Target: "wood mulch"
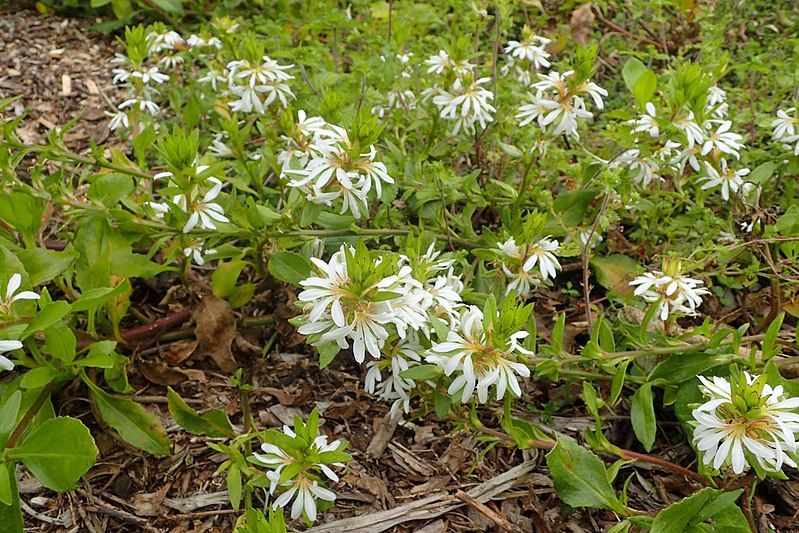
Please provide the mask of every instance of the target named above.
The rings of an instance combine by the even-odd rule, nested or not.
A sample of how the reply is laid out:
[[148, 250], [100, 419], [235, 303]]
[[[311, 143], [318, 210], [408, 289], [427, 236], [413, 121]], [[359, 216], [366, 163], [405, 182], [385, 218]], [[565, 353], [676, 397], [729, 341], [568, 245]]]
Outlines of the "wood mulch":
[[[599, 511], [569, 509], [557, 499], [541, 452], [510, 450], [431, 416], [399, 423], [388, 415], [388, 406], [362, 391], [362, 369], [344, 355], [322, 372], [287, 319], [294, 314], [293, 293], [284, 287], [262, 283], [252, 303], [239, 314], [222, 305], [216, 311], [228, 326], [236, 363], [251, 376], [254, 387], [247, 398], [257, 423], [264, 428], [277, 427], [318, 406], [329, 437], [350, 440], [353, 458], [335, 489], [338, 495], [335, 507], [321, 518], [318, 531], [386, 531], [431, 533], [493, 531], [604, 531], [616, 522], [611, 514]], [[160, 337], [140, 339], [129, 347], [131, 382], [141, 403], [163, 420], [174, 446], [169, 458], [155, 458], [125, 445], [97, 424], [85, 388], [67, 387], [55, 400], [57, 413], [79, 417], [92, 429], [102, 455], [74, 492], [55, 495], [22, 470], [20, 488], [28, 532], [230, 532], [235, 518], [227, 502], [224, 479], [213, 474], [225, 457], [206, 446], [205, 439], [184, 433], [171, 418], [166, 407], [166, 385], [174, 387], [195, 409], [221, 408], [240, 424], [242, 397], [230, 381], [231, 373], [220, 369], [231, 352], [205, 354], [194, 337], [200, 326], [188, 319]], [[85, 152], [90, 144], [110, 141], [105, 112], [114, 93], [110, 60], [120, 47], [112, 38], [89, 31], [89, 21], [44, 16], [7, 7], [0, 11], [0, 98], [22, 96], [3, 114], [27, 117], [16, 130], [25, 143], [43, 143], [48, 131], [80, 118], [65, 140], [72, 150]], [[683, 477], [639, 464], [622, 469], [621, 477], [632, 476], [629, 493], [635, 508], [655, 510], [692, 492]], [[552, 428], [575, 437], [594, 422], [583, 412], [569, 416], [545, 417], [548, 407], [570, 404], [577, 389], [530, 382], [525, 394], [532, 404], [517, 416], [545, 420]], [[141, 314], [154, 320], [189, 308], [196, 299], [167, 275], [136, 287], [133, 300]], [[799, 508], [799, 482], [766, 484], [769, 503], [758, 494], [753, 507], [759, 516], [788, 532], [793, 509]], [[621, 446], [634, 447], [629, 420], [621, 416], [609, 422], [606, 434]], [[658, 454], [688, 465], [691, 450], [682, 443], [671, 450], [657, 450]], [[245, 327], [243, 318], [269, 314], [277, 318], [274, 324]], [[276, 340], [265, 357], [260, 352], [274, 335]], [[485, 421], [495, 421], [496, 412], [481, 412]], [[540, 318], [542, 335], [552, 316]], [[203, 280], [190, 290], [203, 292]], [[570, 329], [572, 339], [580, 332]]]

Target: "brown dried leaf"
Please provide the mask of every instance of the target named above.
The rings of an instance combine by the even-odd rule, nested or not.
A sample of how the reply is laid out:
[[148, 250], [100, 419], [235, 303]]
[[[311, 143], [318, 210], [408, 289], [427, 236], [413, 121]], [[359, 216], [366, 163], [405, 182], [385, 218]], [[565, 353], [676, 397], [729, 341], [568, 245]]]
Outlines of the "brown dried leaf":
[[212, 296], [207, 296], [192, 310], [192, 316], [196, 322], [195, 333], [199, 346], [200, 355], [210, 356], [221, 370], [228, 372], [235, 372], [238, 366], [231, 350], [231, 344], [237, 333], [233, 310], [227, 302]]
[[577, 43], [585, 45], [589, 42], [593, 27], [593, 23], [595, 16], [592, 10], [592, 3], [588, 2], [572, 12], [570, 23], [572, 36]]
[[199, 344], [197, 340], [190, 341], [180, 341], [169, 344], [162, 353], [163, 357], [170, 366], [177, 366], [190, 357], [195, 351]]

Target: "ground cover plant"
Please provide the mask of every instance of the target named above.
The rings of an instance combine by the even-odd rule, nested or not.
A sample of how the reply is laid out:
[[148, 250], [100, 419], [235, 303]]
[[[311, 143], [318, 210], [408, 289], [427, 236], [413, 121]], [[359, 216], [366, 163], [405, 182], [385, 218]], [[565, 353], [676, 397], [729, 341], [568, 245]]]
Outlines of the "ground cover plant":
[[[799, 55], [799, 8], [792, 2], [410, 2], [153, 2], [39, 3], [29, 17], [93, 16], [92, 38], [108, 41], [107, 78], [93, 132], [76, 138], [91, 110], [47, 124], [26, 110], [26, 94], [11, 82], [0, 101], [0, 369], [0, 523], [6, 529], [255, 532], [429, 530], [789, 531], [795, 519], [799, 421], [796, 323], [799, 316]], [[185, 496], [199, 458], [207, 468], [190, 499]], [[36, 511], [21, 494], [33, 483], [42, 502]], [[33, 67], [20, 60], [12, 78], [34, 78]], [[53, 492], [66, 493], [73, 512], [61, 513]], [[389, 481], [416, 498], [387, 497]], [[69, 73], [59, 79], [62, 97], [73, 92]], [[115, 491], [122, 472], [136, 490]], [[223, 498], [197, 503], [210, 486]], [[384, 455], [403, 475], [385, 475]], [[447, 476], [429, 474], [449, 463]], [[182, 514], [163, 517], [166, 506]]]

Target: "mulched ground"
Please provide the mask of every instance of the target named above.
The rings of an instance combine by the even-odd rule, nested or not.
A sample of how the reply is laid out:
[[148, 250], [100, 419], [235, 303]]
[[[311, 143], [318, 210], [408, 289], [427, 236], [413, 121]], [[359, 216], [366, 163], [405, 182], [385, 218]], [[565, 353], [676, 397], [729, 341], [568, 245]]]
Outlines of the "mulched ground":
[[[322, 523], [360, 516], [362, 528], [333, 524], [326, 531], [373, 531], [378, 520], [369, 514], [421, 502], [413, 514], [420, 520], [398, 524], [389, 531], [436, 533], [448, 531], [500, 531], [497, 520], [485, 517], [495, 511], [512, 531], [604, 531], [616, 521], [604, 512], [568, 509], [557, 500], [541, 453], [516, 451], [491, 443], [432, 416], [399, 424], [387, 415], [388, 407], [362, 391], [361, 369], [344, 355], [322, 372], [287, 319], [294, 314], [292, 290], [260, 280], [255, 300], [239, 313], [206, 298], [204, 307], [197, 312], [197, 296], [206, 294], [207, 283], [201, 277], [188, 289], [175, 285], [177, 281], [167, 276], [136, 287], [133, 300], [141, 316], [153, 321], [193, 308], [199, 321], [186, 320], [161, 333], [160, 338], [140, 338], [129, 347], [131, 381], [139, 401], [164, 421], [173, 443], [173, 456], [161, 460], [128, 447], [97, 425], [85, 388], [76, 386], [65, 389], [56, 400], [56, 412], [81, 418], [93, 431], [102, 455], [76, 491], [60, 495], [44, 489], [29, 475], [22, 473], [21, 490], [28, 531], [57, 532], [231, 532], [235, 514], [228, 507], [224, 480], [213, 473], [225, 458], [207, 447], [203, 438], [188, 435], [175, 425], [166, 408], [166, 385], [171, 385], [196, 409], [222, 408], [238, 424], [244, 399], [229, 380], [230, 353], [197, 343], [202, 328], [221, 327], [232, 341], [235, 365], [243, 367], [255, 386], [246, 400], [261, 428], [278, 427], [317, 406], [329, 437], [349, 440], [354, 457], [336, 488], [337, 505], [323, 517]], [[71, 149], [84, 152], [91, 141], [99, 143], [110, 139], [104, 112], [113, 93], [110, 59], [119, 46], [111, 38], [88, 31], [86, 21], [42, 16], [34, 12], [6, 8], [0, 15], [0, 97], [23, 96], [10, 108], [13, 115], [29, 114], [17, 131], [27, 143], [41, 142], [48, 131], [83, 113], [66, 140]], [[621, 476], [633, 476], [629, 489], [632, 506], [653, 511], [692, 492], [685, 478], [639, 464], [623, 469]], [[516, 413], [521, 418], [544, 420], [552, 428], [575, 437], [594, 422], [584, 413], [547, 417], [547, 409], [569, 404], [578, 390], [570, 386], [554, 387], [541, 382], [528, 384], [529, 410]], [[799, 530], [791, 515], [799, 506], [799, 481], [766, 485], [753, 508], [762, 521], [784, 531]], [[606, 433], [617, 444], [636, 449], [628, 418], [620, 415], [609, 422]], [[693, 453], [675, 432], [675, 448], [656, 453], [687, 466]], [[495, 494], [487, 509], [455, 497], [457, 490]], [[677, 424], [665, 420], [660, 430], [678, 432]], [[495, 478], [515, 467], [516, 479]], [[567, 331], [572, 338], [582, 333], [578, 324]], [[484, 421], [493, 422], [494, 412], [480, 413]], [[554, 314], [539, 319], [543, 331]], [[545, 300], [537, 307], [540, 314], [549, 311]], [[271, 315], [276, 320], [254, 319]]]

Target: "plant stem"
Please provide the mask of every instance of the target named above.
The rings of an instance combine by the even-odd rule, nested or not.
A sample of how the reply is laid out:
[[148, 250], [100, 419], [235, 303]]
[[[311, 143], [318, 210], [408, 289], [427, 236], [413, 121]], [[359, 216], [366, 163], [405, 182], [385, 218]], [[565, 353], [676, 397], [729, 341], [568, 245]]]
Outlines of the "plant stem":
[[49, 383], [43, 387], [32, 404], [15, 427], [10, 436], [6, 444], [6, 449], [10, 449], [14, 447], [24, 431], [26, 430], [30, 423], [49, 397], [52, 389], [52, 383]]

